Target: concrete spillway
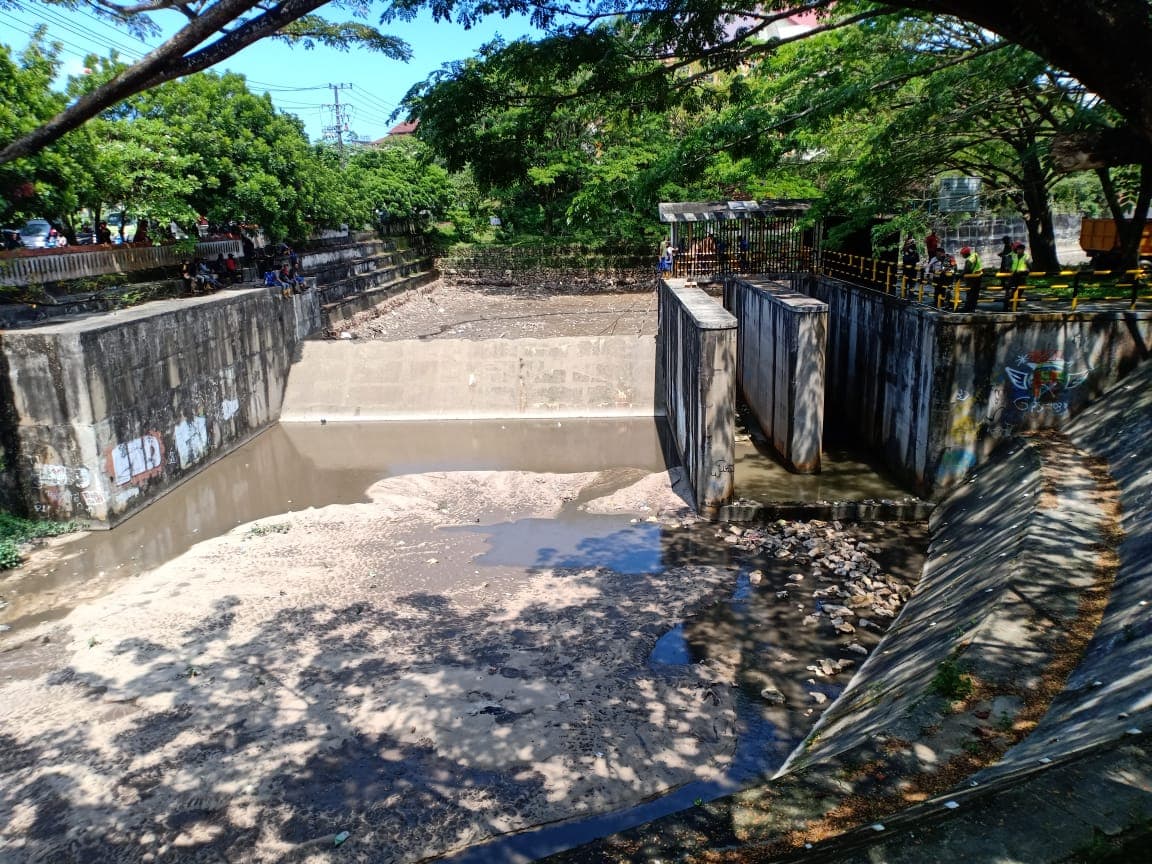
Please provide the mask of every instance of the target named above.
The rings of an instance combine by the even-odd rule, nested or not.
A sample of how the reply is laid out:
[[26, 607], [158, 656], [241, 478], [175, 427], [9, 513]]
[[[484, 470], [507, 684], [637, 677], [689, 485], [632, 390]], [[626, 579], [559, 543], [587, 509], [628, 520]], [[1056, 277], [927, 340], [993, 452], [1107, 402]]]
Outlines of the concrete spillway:
[[655, 397], [655, 340], [650, 336], [578, 336], [548, 339], [388, 341], [309, 341], [302, 344], [301, 361], [294, 366], [288, 381], [281, 418], [285, 422], [454, 419], [653, 416], [661, 411]]

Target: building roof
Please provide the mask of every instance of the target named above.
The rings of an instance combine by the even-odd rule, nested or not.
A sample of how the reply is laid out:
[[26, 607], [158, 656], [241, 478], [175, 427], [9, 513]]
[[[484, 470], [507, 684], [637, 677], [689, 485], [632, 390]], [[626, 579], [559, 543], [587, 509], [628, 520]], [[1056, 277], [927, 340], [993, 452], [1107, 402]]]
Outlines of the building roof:
[[729, 220], [744, 220], [777, 216], [800, 216], [805, 214], [811, 209], [811, 202], [804, 200], [780, 199], [761, 201], [693, 202], [665, 202], [659, 204], [659, 217], [661, 222], [699, 222]]
[[392, 136], [409, 135], [414, 134], [419, 124], [419, 120], [402, 122], [391, 128], [388, 133], [388, 137]]

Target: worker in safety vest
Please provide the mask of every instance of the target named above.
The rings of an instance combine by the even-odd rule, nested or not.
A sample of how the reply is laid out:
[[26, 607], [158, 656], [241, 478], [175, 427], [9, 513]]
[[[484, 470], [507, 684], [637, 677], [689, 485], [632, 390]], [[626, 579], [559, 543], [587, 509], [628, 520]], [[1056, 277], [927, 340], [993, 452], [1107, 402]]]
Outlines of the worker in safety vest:
[[1013, 297], [1021, 290], [1019, 299], [1024, 300], [1021, 288], [1025, 285], [1029, 269], [1028, 262], [1025, 254], [1026, 248], [1024, 243], [1018, 242], [1013, 245], [1013, 250], [1009, 258], [1009, 277], [1005, 292], [1004, 306], [1005, 310], [1010, 309]]
[[982, 262], [978, 253], [967, 245], [960, 249], [960, 253], [963, 263], [961, 272], [967, 292], [963, 309], [964, 312], [976, 312], [982, 281]]

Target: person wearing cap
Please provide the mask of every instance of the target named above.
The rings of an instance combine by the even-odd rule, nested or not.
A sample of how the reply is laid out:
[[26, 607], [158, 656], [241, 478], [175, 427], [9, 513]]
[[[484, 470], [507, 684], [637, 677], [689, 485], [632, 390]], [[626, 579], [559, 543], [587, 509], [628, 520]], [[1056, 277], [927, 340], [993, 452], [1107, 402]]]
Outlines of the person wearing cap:
[[[1006, 311], [1010, 309], [1012, 300], [1025, 285], [1029, 269], [1025, 244], [1021, 242], [1016, 242], [1008, 261], [1008, 271], [1009, 275], [1006, 286], [1004, 302], [1004, 307]], [[1021, 293], [1019, 299], [1025, 299]]]
[[982, 262], [978, 253], [967, 245], [960, 249], [960, 255], [963, 261], [962, 270], [962, 275], [967, 291], [963, 311], [971, 313], [977, 310], [982, 280]]

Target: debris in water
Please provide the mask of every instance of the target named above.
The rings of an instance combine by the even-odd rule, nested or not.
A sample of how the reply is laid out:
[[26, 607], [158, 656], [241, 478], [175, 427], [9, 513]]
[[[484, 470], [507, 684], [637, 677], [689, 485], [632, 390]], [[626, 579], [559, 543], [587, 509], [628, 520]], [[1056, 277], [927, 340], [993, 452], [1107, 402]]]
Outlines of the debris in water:
[[340, 846], [350, 838], [350, 831], [342, 831], [335, 835], [333, 839], [333, 846]]

